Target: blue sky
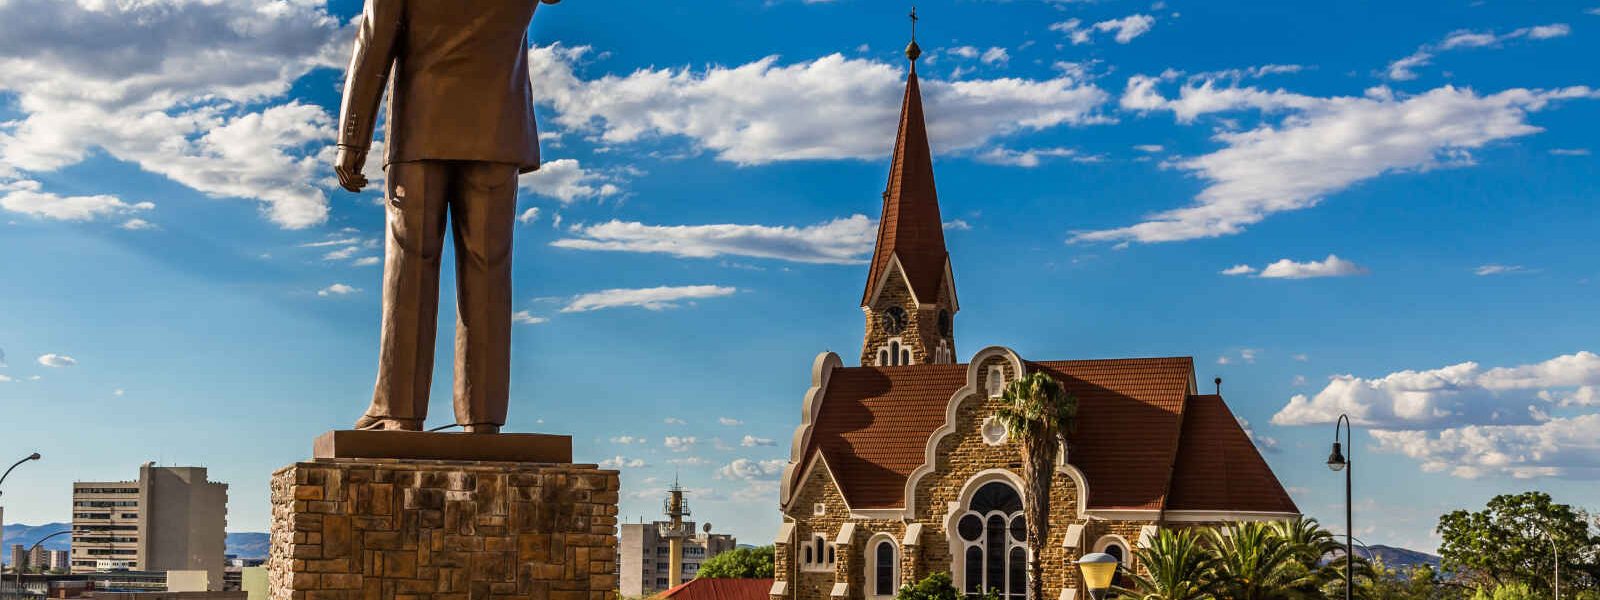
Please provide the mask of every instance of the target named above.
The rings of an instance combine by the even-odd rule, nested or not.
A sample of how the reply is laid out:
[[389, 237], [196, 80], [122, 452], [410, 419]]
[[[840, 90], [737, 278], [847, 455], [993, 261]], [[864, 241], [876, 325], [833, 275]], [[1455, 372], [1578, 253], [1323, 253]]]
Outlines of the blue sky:
[[[1543, 488], [1565, 502], [1599, 509], [1600, 325], [1593, 312], [1600, 285], [1600, 185], [1593, 151], [1599, 128], [1600, 5], [1593, 2], [1356, 4], [993, 1], [920, 2], [924, 86], [942, 206], [963, 309], [955, 322], [959, 356], [1001, 343], [1034, 360], [1192, 354], [1203, 381], [1221, 375], [1226, 395], [1304, 511], [1342, 527], [1340, 478], [1322, 466], [1338, 412], [1357, 414], [1358, 537], [1430, 550], [1436, 515], [1504, 492]], [[0, 401], [6, 454], [44, 453], [46, 461], [20, 468], [5, 485], [8, 521], [68, 520], [70, 481], [132, 477], [142, 461], [205, 465], [231, 486], [230, 529], [265, 531], [269, 472], [307, 455], [314, 435], [353, 422], [368, 402], [375, 364], [382, 221], [375, 194], [349, 195], [333, 185], [328, 151], [355, 1], [157, 0], [126, 9], [85, 0], [0, 1], [0, 256]], [[662, 487], [681, 476], [699, 517], [759, 544], [776, 530], [775, 461], [783, 460], [816, 352], [855, 356], [863, 327], [858, 305], [904, 77], [907, 5], [863, 0], [643, 2], [571, 0], [538, 11], [531, 54], [547, 167], [524, 180], [515, 261], [517, 310], [510, 430], [572, 433], [578, 457], [623, 467], [625, 519], [656, 518]], [[440, 360], [430, 426], [449, 421], [447, 360]]]

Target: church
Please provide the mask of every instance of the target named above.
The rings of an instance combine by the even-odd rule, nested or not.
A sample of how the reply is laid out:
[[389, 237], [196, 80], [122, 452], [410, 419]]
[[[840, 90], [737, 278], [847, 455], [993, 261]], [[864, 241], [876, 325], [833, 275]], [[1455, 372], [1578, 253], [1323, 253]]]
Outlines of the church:
[[1134, 553], [1162, 528], [1299, 517], [1298, 509], [1220, 396], [1199, 391], [1193, 357], [1034, 360], [1005, 347], [988, 347], [960, 363], [952, 324], [961, 307], [944, 238], [916, 68], [919, 49], [913, 40], [906, 53], [911, 61], [876, 243], [860, 305], [867, 319], [859, 366], [847, 366], [837, 353], [823, 352], [814, 361], [779, 492], [782, 523], [775, 544], [775, 580], [769, 592], [773, 600], [888, 599], [904, 585], [938, 572], [949, 572], [956, 587], [970, 596], [993, 588], [1006, 600], [1024, 599], [1028, 548], [1025, 543], [1020, 449], [994, 417], [1005, 383], [1023, 374], [1042, 370], [1058, 380], [1079, 403], [1078, 422], [1058, 465], [1051, 494], [1051, 526], [1043, 557], [1046, 598], [1080, 599], [1076, 559], [1084, 554], [1105, 551], [1135, 570]]

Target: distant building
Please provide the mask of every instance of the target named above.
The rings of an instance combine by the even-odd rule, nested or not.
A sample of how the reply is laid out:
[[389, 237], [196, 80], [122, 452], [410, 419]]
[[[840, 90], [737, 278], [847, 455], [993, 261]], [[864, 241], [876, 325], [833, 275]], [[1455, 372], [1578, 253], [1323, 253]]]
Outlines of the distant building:
[[625, 596], [641, 596], [664, 591], [694, 578], [704, 560], [736, 547], [738, 541], [731, 535], [711, 533], [711, 523], [698, 530], [695, 522], [683, 519], [690, 514], [681, 488], [674, 485], [665, 504], [666, 512], [671, 520], [646, 523], [622, 524], [619, 551], [620, 593]]
[[26, 567], [29, 563], [27, 554], [29, 549], [23, 544], [12, 544], [10, 553], [11, 559], [10, 564], [15, 572], [20, 567]]
[[70, 568], [74, 574], [108, 570], [163, 571], [199, 570], [207, 572], [209, 582], [219, 591], [223, 581], [226, 525], [227, 484], [208, 481], [204, 467], [158, 467], [148, 463], [140, 467], [139, 480], [116, 482], [78, 482], [73, 485], [73, 539]]
[[70, 570], [70, 551], [64, 550], [49, 550], [49, 564], [48, 568], [52, 570], [66, 571]]

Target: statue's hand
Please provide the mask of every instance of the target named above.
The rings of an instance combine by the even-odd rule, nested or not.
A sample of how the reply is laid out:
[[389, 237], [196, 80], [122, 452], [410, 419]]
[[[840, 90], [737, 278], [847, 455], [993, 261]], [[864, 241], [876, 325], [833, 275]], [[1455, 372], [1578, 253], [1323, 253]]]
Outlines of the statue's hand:
[[338, 146], [335, 168], [341, 187], [351, 192], [359, 193], [367, 184], [368, 180], [362, 173], [366, 158], [367, 151], [349, 147]]

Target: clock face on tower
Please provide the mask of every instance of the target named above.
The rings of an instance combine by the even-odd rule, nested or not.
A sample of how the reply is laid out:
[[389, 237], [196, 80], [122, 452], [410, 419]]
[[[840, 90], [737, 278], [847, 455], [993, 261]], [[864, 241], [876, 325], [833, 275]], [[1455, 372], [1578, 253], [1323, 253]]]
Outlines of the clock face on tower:
[[879, 317], [880, 326], [887, 334], [894, 335], [901, 333], [904, 329], [907, 323], [907, 315], [903, 308], [896, 306], [892, 306], [881, 313]]

